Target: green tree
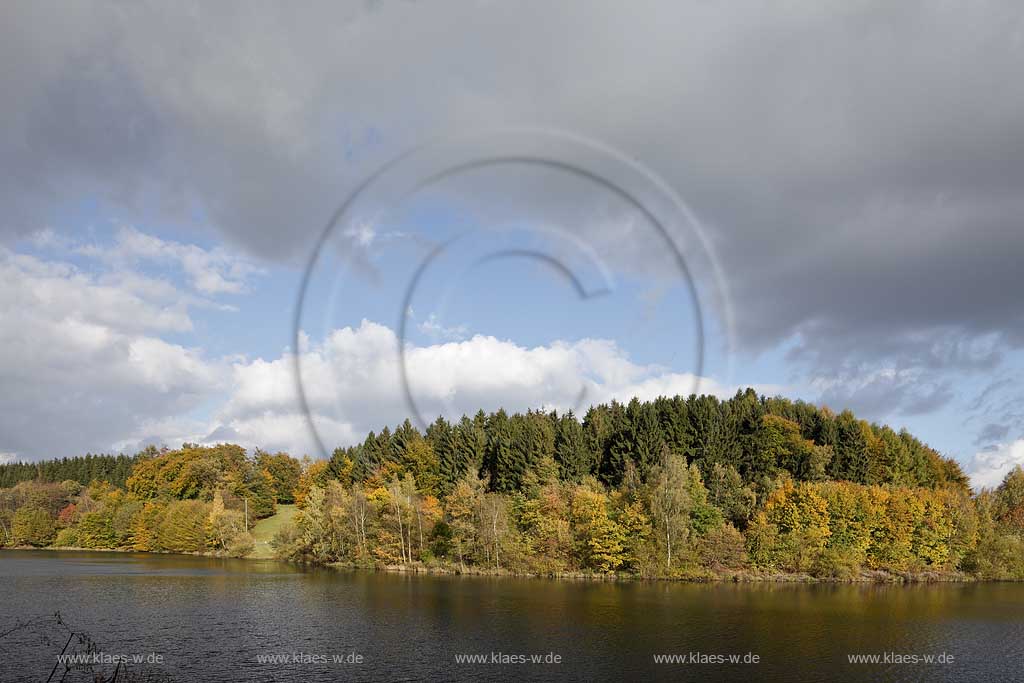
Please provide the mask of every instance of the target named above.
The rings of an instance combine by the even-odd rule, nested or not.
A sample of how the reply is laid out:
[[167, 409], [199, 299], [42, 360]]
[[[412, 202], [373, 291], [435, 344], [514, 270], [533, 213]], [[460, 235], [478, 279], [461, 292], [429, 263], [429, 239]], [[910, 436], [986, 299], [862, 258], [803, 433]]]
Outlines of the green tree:
[[477, 534], [477, 513], [485, 491], [485, 485], [474, 472], [470, 471], [456, 485], [445, 500], [446, 521], [451, 531], [451, 545], [461, 567], [465, 567], [465, 562], [472, 552], [476, 544]]
[[678, 555], [679, 549], [686, 541], [690, 525], [690, 513], [694, 505], [689, 492], [690, 474], [683, 456], [670, 455], [663, 464], [652, 470], [652, 487], [650, 499], [651, 511], [655, 526], [664, 544], [666, 555], [666, 568], [671, 572], [674, 552]]
[[209, 505], [196, 500], [182, 500], [169, 503], [160, 519], [159, 524], [155, 531], [155, 549], [173, 552], [200, 552], [208, 547], [207, 534], [207, 522], [209, 515]]
[[478, 531], [480, 542], [485, 554], [485, 560], [488, 564], [492, 563], [496, 569], [500, 569], [502, 565], [503, 550], [509, 531], [508, 499], [500, 493], [486, 493], [477, 500], [476, 518], [478, 522]]
[[999, 524], [1012, 532], [1024, 535], [1024, 469], [1019, 465], [1007, 473], [995, 493], [994, 517]]
[[440, 473], [440, 464], [431, 443], [416, 432], [403, 445], [400, 456], [403, 470], [412, 475], [419, 490], [425, 493], [434, 493], [439, 490], [441, 478]]
[[834, 479], [845, 480], [861, 483], [866, 483], [868, 474], [868, 440], [870, 436], [870, 427], [862, 421], [856, 419], [850, 411], [844, 411], [834, 421], [835, 442], [834, 449], [834, 456], [828, 468], [829, 476]]
[[320, 563], [332, 561], [337, 559], [333, 553], [334, 545], [330, 532], [329, 512], [326, 505], [326, 497], [324, 487], [314, 486], [310, 489], [305, 507], [300, 511], [295, 522], [302, 548], [307, 558]]
[[731, 465], [715, 463], [712, 467], [707, 479], [708, 499], [710, 503], [720, 509], [725, 518], [740, 528], [745, 528], [754, 510], [756, 501], [756, 495], [752, 489], [744, 484], [739, 472]]
[[56, 536], [56, 526], [54, 520], [46, 509], [36, 506], [26, 506], [18, 509], [13, 516], [11, 533], [14, 545], [30, 545], [39, 547], [51, 544]]
[[[256, 451], [256, 466], [270, 475], [276, 502], [284, 504], [294, 504], [294, 493], [298, 485], [302, 470], [302, 465], [298, 460], [285, 453], [281, 452], [272, 455], [262, 451]], [[344, 451], [338, 458], [340, 449], [336, 449], [328, 467], [329, 474], [336, 479], [342, 480], [346, 477], [351, 478], [351, 462], [347, 460]]]
[[577, 540], [578, 552], [583, 566], [603, 572], [613, 571], [621, 566], [625, 559], [624, 551], [626, 542], [625, 530], [615, 521], [609, 517], [607, 497], [601, 492], [582, 486], [574, 492], [571, 509], [573, 530]]
[[757, 434], [757, 445], [764, 462], [763, 474], [773, 475], [776, 467], [787, 471], [799, 480], [820, 480], [824, 478], [827, 466], [831, 458], [831, 447], [817, 445], [802, 436], [800, 424], [775, 415], [769, 414], [763, 417], [761, 427]]
[[437, 492], [442, 496], [447, 494], [462, 477], [468, 469], [468, 463], [465, 452], [460, 452], [457, 442], [456, 431], [444, 418], [439, 416], [436, 421], [428, 427], [426, 437], [438, 461], [438, 479]]
[[522, 451], [517, 447], [515, 425], [504, 410], [499, 410], [488, 419], [486, 428], [487, 440], [487, 447], [485, 455], [484, 468], [489, 477], [491, 490], [501, 492], [510, 492], [516, 490], [526, 469], [526, 464], [522, 457]]
[[577, 482], [581, 481], [583, 477], [591, 473], [593, 463], [585, 438], [583, 427], [577, 420], [573, 413], [570, 411], [558, 418], [555, 433], [555, 451], [554, 456], [559, 468], [560, 476], [564, 481]]

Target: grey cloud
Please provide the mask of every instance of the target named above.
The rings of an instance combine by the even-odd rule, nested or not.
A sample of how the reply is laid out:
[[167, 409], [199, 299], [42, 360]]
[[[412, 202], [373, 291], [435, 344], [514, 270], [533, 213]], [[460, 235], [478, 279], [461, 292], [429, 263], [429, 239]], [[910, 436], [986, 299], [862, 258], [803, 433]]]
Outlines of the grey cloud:
[[230, 442], [240, 442], [241, 436], [237, 430], [230, 426], [226, 425], [219, 425], [203, 439], [203, 443]]
[[1005, 425], [993, 423], [989, 423], [982, 428], [974, 442], [978, 446], [1003, 442], [1009, 433], [1010, 429], [1009, 425]]
[[949, 404], [955, 398], [949, 382], [922, 380], [917, 372], [887, 372], [872, 374], [865, 371], [831, 376], [827, 385], [822, 388], [819, 401], [835, 410], [850, 409], [860, 416], [879, 420], [895, 415], [913, 416], [934, 412]]
[[1006, 443], [1011, 435], [1018, 438], [1024, 426], [1024, 413], [1018, 409], [1024, 400], [1024, 395], [1018, 389], [1021, 379], [1015, 374], [1001, 376], [988, 383], [967, 407], [967, 417], [964, 421], [964, 427], [974, 426], [977, 432], [974, 444], [978, 446]]
[[[84, 194], [98, 194], [130, 215], [156, 215], [192, 228], [197, 210], [228, 240], [266, 258], [299, 260], [347, 188], [377, 164], [416, 141], [469, 129], [521, 124], [549, 125], [604, 139], [661, 173], [708, 224], [732, 290], [739, 342], [755, 352], [798, 336], [801, 359], [840, 378], [849, 364], [914, 368], [937, 373], [991, 371], [1007, 349], [1024, 345], [1024, 313], [1019, 304], [1024, 246], [1024, 80], [1024, 9], [1017, 3], [991, 1], [958, 6], [890, 2], [745, 6], [722, 3], [589, 4], [585, 12], [552, 3], [323, 4], [300, 13], [280, 4], [95, 5], [56, 9], [30, 3], [4, 5], [0, 42], [5, 97], [0, 153], [5, 160], [0, 198], [8, 211], [0, 231], [10, 236], [38, 228]], [[600, 225], [591, 237], [623, 266], [649, 272], [651, 256], [631, 240], [601, 239], [610, 222], [591, 220], [602, 193], [546, 181], [518, 184], [515, 205], [571, 224]], [[931, 411], [948, 400], [948, 392], [900, 388], [881, 403], [911, 412]], [[509, 183], [463, 185], [482, 207], [508, 194]]]
[[930, 386], [910, 398], [903, 407], [902, 413], [911, 416], [932, 413], [948, 405], [955, 397], [949, 382], [943, 382], [936, 385]]
[[988, 408], [991, 401], [999, 396], [1002, 391], [1015, 385], [1017, 382], [1016, 378], [1008, 377], [1003, 377], [989, 383], [975, 399], [970, 403], [969, 408], [972, 411], [977, 411]]

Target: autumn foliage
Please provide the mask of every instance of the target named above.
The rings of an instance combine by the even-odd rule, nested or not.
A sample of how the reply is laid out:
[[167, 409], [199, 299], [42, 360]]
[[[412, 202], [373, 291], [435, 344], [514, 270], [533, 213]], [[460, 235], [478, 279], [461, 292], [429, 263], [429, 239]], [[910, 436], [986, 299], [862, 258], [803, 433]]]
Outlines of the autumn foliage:
[[[570, 412], [482, 413], [453, 422], [439, 418], [422, 433], [409, 422], [368, 434], [361, 444], [337, 449], [327, 461], [298, 460], [284, 453], [248, 452], [236, 445], [200, 446], [188, 443], [176, 451], [150, 449], [135, 456], [122, 484], [106, 480], [48, 482], [41, 476], [0, 490], [0, 544], [63, 546], [245, 555], [253, 549], [250, 527], [280, 504], [298, 504], [295, 524], [283, 526], [273, 544], [281, 559], [375, 567], [395, 565], [546, 574], [574, 573], [677, 577], [798, 573], [838, 579], [884, 574], [958, 573], [987, 578], [1024, 578], [1024, 472], [1015, 469], [995, 491], [971, 492], [958, 465], [908, 434], [804, 403], [758, 396], [749, 389], [724, 402], [708, 395], [595, 405], [580, 420]], [[37, 468], [37, 472], [79, 470], [73, 459]], [[89, 467], [122, 467], [124, 458], [91, 459]], [[2, 476], [15, 479], [28, 470], [19, 465]]]

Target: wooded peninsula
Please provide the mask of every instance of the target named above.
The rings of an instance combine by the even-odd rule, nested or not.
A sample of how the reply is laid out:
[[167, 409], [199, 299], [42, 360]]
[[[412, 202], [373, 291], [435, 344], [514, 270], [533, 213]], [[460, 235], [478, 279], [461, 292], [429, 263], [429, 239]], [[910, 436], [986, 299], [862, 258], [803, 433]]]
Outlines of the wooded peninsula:
[[572, 412], [478, 413], [451, 423], [440, 417], [422, 433], [409, 422], [369, 434], [361, 445], [336, 449], [328, 461], [226, 445], [145, 450], [135, 455], [96, 455], [0, 466], [0, 547], [50, 547], [196, 553], [243, 557], [253, 553], [253, 526], [289, 504], [298, 508], [292, 522], [282, 524], [270, 542], [278, 559], [307, 563], [431, 571], [692, 579], [807, 577], [838, 580], [910, 578], [1024, 579], [1024, 470], [1014, 468], [997, 489], [972, 492], [959, 465], [909, 434], [799, 401], [762, 397], [749, 388], [724, 401], [707, 395], [597, 405], [579, 419]]

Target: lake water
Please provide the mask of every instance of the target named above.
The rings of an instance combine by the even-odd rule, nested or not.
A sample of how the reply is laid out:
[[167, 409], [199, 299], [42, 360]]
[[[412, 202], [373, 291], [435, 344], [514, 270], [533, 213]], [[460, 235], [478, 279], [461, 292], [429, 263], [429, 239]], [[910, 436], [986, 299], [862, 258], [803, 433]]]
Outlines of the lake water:
[[[433, 577], [307, 570], [281, 563], [163, 555], [0, 550], [0, 635], [21, 623], [59, 611], [71, 629], [88, 633], [103, 656], [162, 656], [162, 663], [133, 668], [177, 681], [530, 680], [979, 681], [1024, 680], [1024, 584], [865, 585], [707, 585], [649, 582], [602, 583], [468, 577]], [[50, 620], [28, 625], [0, 637], [0, 681], [45, 681], [69, 636]], [[850, 665], [850, 654], [889, 656], [890, 663]], [[684, 663], [656, 664], [654, 655], [683, 655]], [[713, 663], [718, 656], [746, 658], [747, 663]], [[463, 655], [483, 656], [486, 663], [458, 663]], [[918, 655], [918, 664], [895, 663], [896, 656]], [[115, 667], [99, 662], [95, 670], [111, 675]], [[944, 657], [948, 663], [923, 663], [924, 656]], [[290, 657], [285, 663], [268, 660], [274, 656]]]

